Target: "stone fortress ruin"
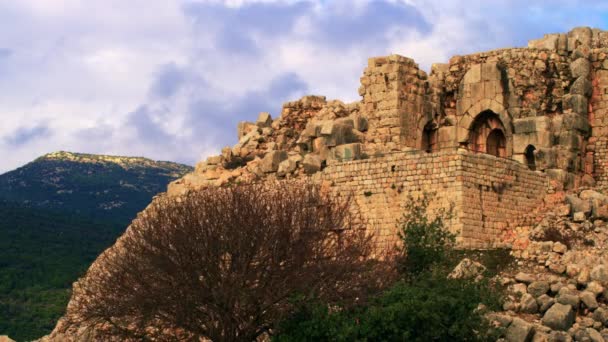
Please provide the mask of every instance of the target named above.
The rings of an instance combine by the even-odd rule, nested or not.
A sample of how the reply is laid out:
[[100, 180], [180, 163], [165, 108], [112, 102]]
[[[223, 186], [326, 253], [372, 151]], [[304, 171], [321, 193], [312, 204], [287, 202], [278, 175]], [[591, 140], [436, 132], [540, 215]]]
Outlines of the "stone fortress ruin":
[[354, 204], [384, 244], [390, 245], [398, 239], [395, 232], [405, 201], [424, 192], [436, 192], [439, 206], [454, 205], [455, 215], [451, 227], [459, 235], [458, 242], [465, 247], [483, 248], [501, 246], [517, 247], [518, 234], [532, 226], [539, 212], [562, 199], [564, 191], [586, 186], [608, 187], [608, 32], [580, 26], [565, 34], [549, 34], [540, 39], [531, 41], [526, 48], [503, 49], [452, 58], [445, 64], [433, 64], [429, 75], [411, 59], [397, 55], [370, 58], [361, 78], [360, 101], [348, 104], [318, 96], [307, 96], [297, 101], [285, 103], [279, 117], [273, 120], [269, 113], [261, 113], [256, 122], [243, 122], [238, 125], [238, 143], [198, 164], [196, 171], [169, 185], [168, 196], [174, 196], [196, 188], [272, 178], [283, 179], [310, 177], [330, 191], [354, 194]]

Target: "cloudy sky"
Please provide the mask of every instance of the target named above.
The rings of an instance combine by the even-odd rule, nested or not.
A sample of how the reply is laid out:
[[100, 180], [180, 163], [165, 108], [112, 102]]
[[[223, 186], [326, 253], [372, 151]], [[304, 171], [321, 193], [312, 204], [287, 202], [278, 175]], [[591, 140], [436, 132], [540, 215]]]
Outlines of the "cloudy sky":
[[544, 33], [563, 32], [582, 25], [608, 29], [608, 5], [598, 0], [494, 1], [414, 0], [211, 1], [197, 0], [0, 0], [0, 13], [0, 173], [17, 167], [45, 153], [60, 150], [79, 152], [143, 156], [192, 164], [224, 146], [236, 143], [236, 125], [239, 120], [255, 120], [259, 111], [268, 111], [276, 117], [283, 102], [311, 93], [349, 101], [357, 100], [358, 80], [369, 56], [397, 53], [412, 57], [427, 71], [433, 62], [446, 62], [450, 56], [503, 47], [525, 46], [527, 40], [541, 37]]

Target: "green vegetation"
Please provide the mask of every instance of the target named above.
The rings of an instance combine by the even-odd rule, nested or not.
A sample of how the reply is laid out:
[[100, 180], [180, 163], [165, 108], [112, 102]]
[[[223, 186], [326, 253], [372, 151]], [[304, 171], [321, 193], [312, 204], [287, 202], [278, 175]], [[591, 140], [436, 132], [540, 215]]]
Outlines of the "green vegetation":
[[63, 314], [70, 295], [69, 290], [73, 282], [86, 271], [88, 266], [102, 250], [111, 245], [124, 228], [114, 223], [105, 223], [74, 215], [42, 209], [34, 209], [0, 201], [0, 332], [20, 341], [37, 338], [51, 331], [59, 317]]
[[[439, 210], [433, 218], [428, 218], [427, 211], [431, 197], [427, 195], [418, 200], [411, 200], [405, 211], [401, 225], [401, 237], [403, 244], [397, 263], [401, 279], [370, 301], [357, 307], [335, 307], [321, 301], [313, 303], [301, 303], [297, 311], [279, 324], [274, 341], [309, 341], [313, 340], [350, 341], [487, 341], [496, 339], [495, 333], [483, 317], [484, 311], [478, 304], [484, 304], [486, 308], [495, 309], [499, 307], [500, 291], [486, 279], [478, 281], [468, 279], [448, 279], [447, 275], [454, 263], [453, 256], [462, 254], [453, 250], [454, 236], [446, 231], [445, 222], [450, 216], [452, 210]], [[502, 253], [487, 255], [482, 253], [478, 256], [499, 263], [505, 259]], [[501, 267], [494, 264], [493, 270]]]
[[0, 175], [0, 335], [7, 334], [18, 341], [35, 339], [49, 333], [65, 310], [69, 298], [72, 283], [82, 276], [92, 261], [122, 233], [133, 217], [147, 205], [155, 194], [165, 190], [167, 183], [192, 169], [187, 166], [173, 163], [157, 162], [141, 158], [122, 158], [62, 153], [42, 157], [16, 170]]

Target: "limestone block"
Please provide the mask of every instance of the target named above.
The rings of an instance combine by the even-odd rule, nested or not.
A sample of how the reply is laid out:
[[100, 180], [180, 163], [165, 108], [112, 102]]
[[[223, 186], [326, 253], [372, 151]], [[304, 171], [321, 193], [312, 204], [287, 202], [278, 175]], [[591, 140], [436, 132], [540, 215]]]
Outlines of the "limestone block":
[[[575, 42], [589, 46], [591, 46], [593, 34], [591, 28], [589, 27], [577, 27], [568, 32], [568, 36], [569, 38], [573, 38]], [[573, 46], [572, 49], [576, 48], [578, 46]], [[570, 50], [570, 45], [569, 48]]]
[[544, 325], [556, 330], [566, 331], [571, 327], [574, 322], [575, 315], [570, 305], [564, 305], [559, 303], [555, 303], [551, 308], [549, 308], [543, 317], [542, 322]]
[[[559, 143], [560, 147], [571, 150], [579, 150], [581, 146], [580, 147], [581, 140], [582, 142], [581, 136], [578, 132], [574, 131], [563, 131], [558, 135]], [[572, 157], [569, 154], [568, 157]]]
[[557, 162], [557, 153], [555, 149], [549, 148], [537, 148], [535, 152], [536, 161], [536, 165], [538, 170], [542, 170], [551, 169], [555, 167]]
[[253, 130], [257, 130], [257, 125], [251, 122], [247, 122], [243, 121], [244, 122], [239, 122], [237, 126], [237, 135], [239, 140], [247, 134]]
[[586, 97], [587, 97], [591, 96], [592, 90], [592, 85], [588, 78], [586, 77], [578, 77], [571, 86], [570, 89], [570, 94], [582, 95]]
[[493, 62], [486, 62], [481, 65], [481, 80], [484, 81], [500, 81], [501, 79], [501, 73], [497, 65], [497, 63]]
[[361, 132], [365, 132], [368, 130], [369, 124], [368, 126], [368, 121], [366, 117], [360, 114], [354, 114], [349, 117], [353, 120], [354, 125], [354, 129], [355, 129]]
[[360, 143], [353, 143], [349, 144], [345, 144], [337, 146], [332, 150], [334, 158], [341, 161], [350, 161], [360, 159], [361, 155], [361, 151], [362, 151]]
[[534, 334], [534, 327], [529, 323], [519, 318], [514, 318], [512, 322], [507, 329], [505, 337], [506, 341], [511, 342], [522, 342], [531, 341]]
[[590, 125], [587, 117], [579, 115], [574, 113], [564, 114], [561, 117], [562, 124], [561, 125], [560, 130], [575, 130], [581, 133], [586, 134], [590, 133], [591, 129], [591, 125]]
[[221, 163], [222, 161], [222, 156], [218, 155], [219, 156], [210, 156], [206, 159], [206, 163], [209, 165], [217, 165]]
[[573, 78], [585, 77], [589, 77], [591, 67], [589, 61], [585, 58], [579, 58], [570, 64], [570, 68], [571, 74]]
[[322, 131], [323, 135], [326, 135], [326, 143], [328, 147], [334, 146], [351, 143], [357, 142], [358, 138], [353, 132], [353, 127], [348, 124], [338, 122], [334, 122], [331, 126], [331, 133], [327, 135], [325, 134], [327, 131], [324, 126]]
[[288, 155], [286, 151], [272, 151], [267, 153], [261, 161], [260, 166], [262, 172], [266, 173], [277, 172], [280, 163], [288, 158]]
[[272, 123], [272, 119], [271, 115], [267, 112], [261, 112], [258, 117], [256, 124], [259, 127], [270, 127]]
[[296, 170], [297, 164], [292, 158], [285, 160], [280, 163], [277, 171], [277, 175], [282, 176], [292, 173]]
[[530, 40], [528, 43], [528, 48], [541, 49], [556, 50], [557, 48], [558, 41], [559, 37], [559, 34], [546, 34], [543, 38], [534, 40]]
[[565, 110], [572, 110], [572, 112], [582, 115], [587, 115], [588, 111], [588, 100], [586, 96], [580, 95], [576, 95], [568, 94], [563, 97], [563, 104]]
[[479, 64], [475, 64], [470, 66], [469, 70], [468, 70], [463, 78], [463, 84], [468, 85], [466, 84], [471, 84], [480, 82], [481, 80], [481, 65]]
[[321, 158], [317, 155], [313, 154], [307, 154], [304, 158], [302, 164], [303, 164], [304, 172], [307, 174], [313, 174], [321, 170], [322, 166], [322, 162]]

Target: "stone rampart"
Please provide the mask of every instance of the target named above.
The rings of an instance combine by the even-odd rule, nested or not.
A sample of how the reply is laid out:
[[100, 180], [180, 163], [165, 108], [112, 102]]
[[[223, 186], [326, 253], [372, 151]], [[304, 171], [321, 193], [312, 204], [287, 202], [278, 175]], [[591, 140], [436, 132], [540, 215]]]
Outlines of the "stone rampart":
[[531, 212], [543, 204], [543, 200], [548, 188], [547, 178], [543, 173], [530, 171], [523, 165], [513, 160], [475, 153], [462, 149], [445, 149], [431, 153], [415, 151], [389, 153], [384, 156], [366, 160], [358, 160], [329, 166], [317, 177], [339, 195], [352, 195], [355, 204], [353, 209], [359, 212], [383, 247], [389, 248], [398, 242], [397, 227], [405, 204], [411, 197], [416, 198], [424, 193], [434, 193], [438, 195], [431, 208], [454, 206], [454, 217], [449, 225], [451, 230], [458, 235], [458, 243], [463, 247], [485, 248], [506, 245], [500, 237], [509, 236], [509, 230], [521, 225], [532, 225], [530, 218], [523, 213]]

